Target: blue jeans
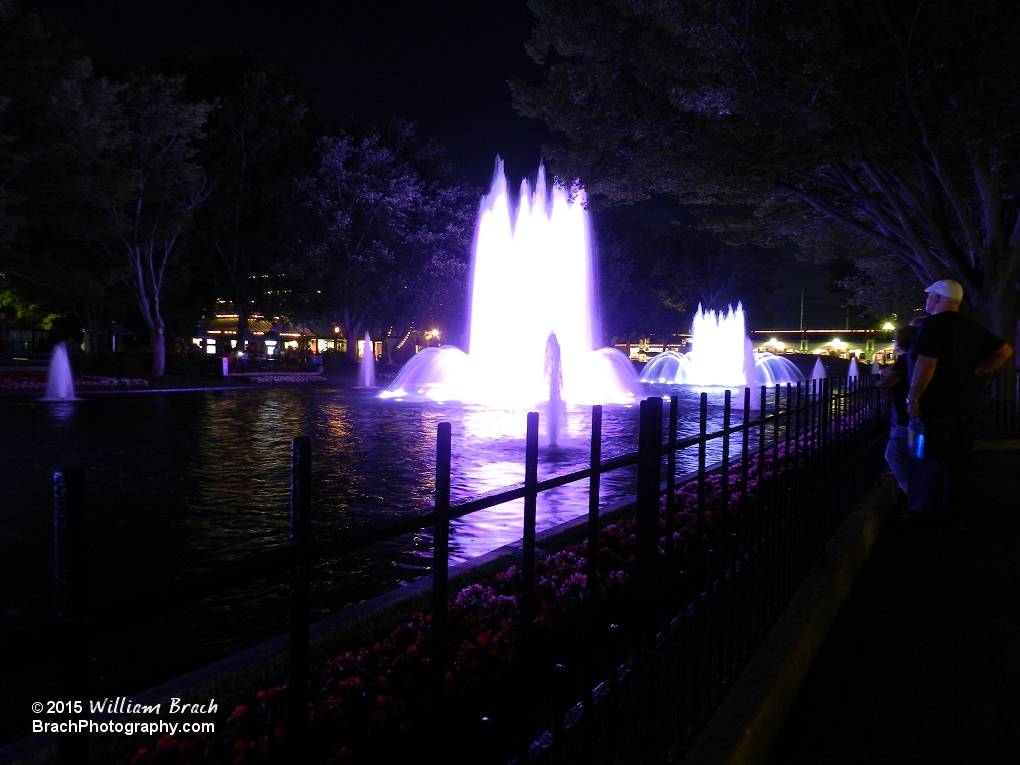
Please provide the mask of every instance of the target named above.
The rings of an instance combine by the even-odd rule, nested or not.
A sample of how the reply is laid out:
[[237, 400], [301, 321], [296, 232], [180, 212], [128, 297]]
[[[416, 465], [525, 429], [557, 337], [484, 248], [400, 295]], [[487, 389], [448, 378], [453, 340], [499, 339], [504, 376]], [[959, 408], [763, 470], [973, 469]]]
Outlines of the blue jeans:
[[895, 478], [901, 490], [906, 494], [908, 485], [908, 462], [907, 427], [896, 425], [891, 428], [885, 454], [885, 459]]
[[973, 419], [968, 417], [953, 418], [924, 418], [925, 432], [925, 453], [923, 458], [908, 457], [908, 481], [911, 490], [908, 496], [909, 512], [943, 522], [957, 522], [965, 514], [968, 501], [967, 483], [971, 458]]

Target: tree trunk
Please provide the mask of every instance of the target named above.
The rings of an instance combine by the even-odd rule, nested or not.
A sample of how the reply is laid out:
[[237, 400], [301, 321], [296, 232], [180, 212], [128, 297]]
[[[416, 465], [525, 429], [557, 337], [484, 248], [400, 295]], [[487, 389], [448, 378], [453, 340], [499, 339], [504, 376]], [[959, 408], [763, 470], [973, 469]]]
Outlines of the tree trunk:
[[346, 354], [347, 359], [352, 363], [358, 363], [357, 352], [357, 346], [358, 336], [361, 329], [361, 321], [351, 316], [345, 310], [343, 321], [343, 327], [347, 345]]
[[1018, 295], [1012, 285], [990, 286], [976, 292], [974, 302], [974, 318], [1015, 349], [1020, 338], [1020, 309]]
[[163, 376], [165, 371], [166, 350], [165, 345], [165, 336], [164, 327], [159, 326], [152, 329], [151, 333], [152, 337], [152, 350], [153, 354], [152, 375], [158, 377]]
[[237, 347], [239, 350], [244, 348], [244, 343], [243, 338], [245, 333], [248, 329], [249, 317], [249, 311], [246, 305], [242, 305], [238, 310], [238, 327], [236, 337], [237, 343]]

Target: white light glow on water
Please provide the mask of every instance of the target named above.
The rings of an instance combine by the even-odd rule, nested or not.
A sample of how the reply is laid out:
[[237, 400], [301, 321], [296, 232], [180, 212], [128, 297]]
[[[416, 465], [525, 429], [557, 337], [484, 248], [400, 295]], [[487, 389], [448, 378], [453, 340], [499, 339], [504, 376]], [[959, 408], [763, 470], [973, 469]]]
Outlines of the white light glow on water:
[[492, 187], [481, 203], [474, 245], [469, 353], [450, 347], [426, 349], [407, 362], [383, 396], [481, 403], [524, 408], [549, 400], [550, 383], [545, 374], [545, 352], [552, 332], [560, 349], [563, 401], [571, 403], [632, 403], [639, 395], [636, 377], [625, 355], [614, 349], [594, 349], [599, 335], [594, 304], [595, 284], [590, 225], [583, 191], [555, 185], [548, 189], [544, 169], [540, 167], [534, 189], [523, 180], [516, 207], [511, 199], [501, 160], [497, 161]]

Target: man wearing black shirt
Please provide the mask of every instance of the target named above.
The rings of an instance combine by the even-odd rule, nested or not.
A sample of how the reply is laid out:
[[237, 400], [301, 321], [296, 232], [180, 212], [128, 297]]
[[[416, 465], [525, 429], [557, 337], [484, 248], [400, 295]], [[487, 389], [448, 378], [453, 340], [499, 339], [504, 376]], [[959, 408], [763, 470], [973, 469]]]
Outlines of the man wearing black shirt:
[[996, 369], [1012, 355], [1012, 348], [978, 323], [958, 313], [963, 294], [962, 286], [954, 280], [941, 280], [927, 288], [926, 312], [930, 315], [920, 325], [908, 359], [910, 386], [906, 399], [908, 417], [921, 419], [925, 427], [925, 453], [922, 459], [910, 459], [909, 502], [910, 511], [945, 524], [958, 525], [967, 495], [965, 483], [971, 449], [973, 419], [978, 405], [978, 378]]

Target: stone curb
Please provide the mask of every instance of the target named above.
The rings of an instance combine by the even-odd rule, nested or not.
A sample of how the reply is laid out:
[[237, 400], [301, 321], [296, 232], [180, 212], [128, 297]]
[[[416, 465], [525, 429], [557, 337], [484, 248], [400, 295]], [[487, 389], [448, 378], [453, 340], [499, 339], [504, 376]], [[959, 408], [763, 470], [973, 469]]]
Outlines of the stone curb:
[[883, 524], [896, 499], [896, 483], [888, 476], [866, 496], [826, 545], [824, 562], [811, 570], [787, 607], [684, 757], [680, 761], [681, 765], [759, 765], [765, 763], [811, 665], [877, 538]]

